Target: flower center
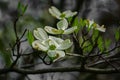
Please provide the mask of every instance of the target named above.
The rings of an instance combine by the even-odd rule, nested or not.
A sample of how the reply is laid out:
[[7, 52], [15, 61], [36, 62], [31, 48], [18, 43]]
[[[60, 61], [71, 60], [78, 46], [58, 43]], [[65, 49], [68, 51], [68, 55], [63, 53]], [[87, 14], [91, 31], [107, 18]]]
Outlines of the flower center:
[[62, 13], [60, 16], [61, 18], [65, 18], [65, 14]]
[[56, 48], [56, 46], [54, 45], [50, 45], [49, 48], [51, 50], [55, 50]]

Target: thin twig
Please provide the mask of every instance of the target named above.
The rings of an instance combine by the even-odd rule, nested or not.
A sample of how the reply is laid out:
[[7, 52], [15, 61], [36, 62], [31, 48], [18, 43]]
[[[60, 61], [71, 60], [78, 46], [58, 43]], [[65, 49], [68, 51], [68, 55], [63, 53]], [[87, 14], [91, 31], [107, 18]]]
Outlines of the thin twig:
[[15, 60], [10, 67], [11, 68], [15, 66], [17, 62], [20, 57], [20, 55], [17, 55], [16, 59]]
[[119, 46], [116, 46], [112, 49], [104, 53], [110, 53], [117, 49], [118, 48], [120, 48], [120, 44]]
[[23, 38], [27, 30], [28, 29], [25, 29], [22, 35], [19, 39], [20, 40]]
[[118, 71], [119, 71], [117, 67], [112, 64], [106, 59], [104, 58], [100, 55], [99, 54], [100, 58], [103, 58], [101, 59], [105, 60], [105, 62], [112, 66], [114, 68]]
[[[105, 60], [101, 60], [99, 61], [92, 63], [94, 64], [89, 64], [88, 67], [90, 67], [98, 65], [103, 63], [107, 63], [106, 62]], [[114, 58], [112, 59], [107, 59], [107, 61], [111, 62], [116, 61], [120, 61], [120, 58]]]
[[47, 56], [47, 53], [43, 58], [39, 55], [38, 55], [40, 59], [41, 59], [43, 63], [47, 65], [50, 65], [54, 62], [51, 60], [48, 62], [45, 61], [45, 60]]
[[69, 53], [66, 53], [66, 55], [75, 57], [79, 57], [84, 58], [84, 56], [79, 54], [71, 53], [73, 54]]

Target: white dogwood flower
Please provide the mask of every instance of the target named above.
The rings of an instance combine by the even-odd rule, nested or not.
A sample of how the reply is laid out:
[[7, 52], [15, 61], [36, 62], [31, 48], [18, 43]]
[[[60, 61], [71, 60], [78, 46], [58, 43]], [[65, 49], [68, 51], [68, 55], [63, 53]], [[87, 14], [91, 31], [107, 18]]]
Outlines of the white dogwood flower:
[[47, 53], [50, 58], [54, 61], [59, 60], [57, 59], [61, 59], [60, 58], [65, 56], [65, 54], [64, 50], [65, 50], [71, 47], [73, 43], [68, 39], [64, 40], [63, 39], [51, 36], [48, 36], [46, 32], [41, 28], [37, 28], [37, 30], [34, 30], [34, 35], [37, 40], [35, 40], [32, 44], [32, 46], [33, 48]]
[[101, 27], [98, 23], [97, 25], [93, 20], [87, 20], [87, 25], [85, 25], [89, 28], [92, 28], [98, 30], [102, 32], [105, 32], [106, 30], [106, 29], [103, 24]]
[[77, 12], [73, 12], [69, 10], [62, 12], [59, 11], [56, 7], [52, 6], [53, 7], [49, 8], [49, 13], [56, 18], [59, 19], [67, 18], [72, 17], [77, 14]]
[[68, 23], [66, 19], [64, 19], [60, 20], [57, 24], [57, 29], [49, 26], [45, 26], [45, 28], [44, 28], [48, 33], [53, 34], [70, 34], [74, 32], [77, 28], [77, 26], [76, 26], [69, 28], [68, 27]]

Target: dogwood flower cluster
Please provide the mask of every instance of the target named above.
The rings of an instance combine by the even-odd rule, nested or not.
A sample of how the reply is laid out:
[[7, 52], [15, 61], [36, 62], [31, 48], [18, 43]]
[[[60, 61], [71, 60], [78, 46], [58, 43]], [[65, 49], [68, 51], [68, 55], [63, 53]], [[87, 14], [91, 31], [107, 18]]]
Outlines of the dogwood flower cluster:
[[75, 16], [77, 13], [78, 12], [73, 12], [69, 10], [68, 11], [60, 12], [56, 7], [52, 6], [53, 7], [49, 8], [49, 13], [56, 18], [60, 20], [57, 24], [57, 29], [49, 26], [45, 26], [45, 29], [48, 33], [53, 34], [69, 34], [74, 32], [77, 28], [77, 26], [74, 26], [70, 28], [68, 28], [68, 21], [65, 19], [67, 18]]
[[46, 33], [53, 34], [70, 34], [74, 32], [77, 28], [77, 26], [76, 26], [69, 28], [68, 27], [68, 22], [66, 18], [72, 17], [77, 14], [77, 12], [73, 12], [69, 10], [67, 11], [62, 12], [62, 13], [56, 8], [52, 6], [49, 10], [49, 13], [53, 16], [60, 20], [57, 24], [57, 28], [54, 28], [49, 26], [45, 26], [44, 29], [40, 28], [37, 28], [37, 30], [34, 30], [33, 35], [34, 33], [34, 38], [35, 36], [36, 40], [32, 42], [32, 47], [37, 50], [45, 52], [50, 58], [51, 59], [53, 60], [51, 61], [55, 61], [65, 56], [65, 50], [71, 47], [73, 43], [74, 42], [72, 42], [68, 39], [64, 40], [60, 38], [53, 36], [48, 36], [48, 34]]
[[33, 31], [35, 32], [33, 32], [35, 37], [37, 40], [36, 40], [32, 43], [32, 47], [37, 50], [39, 50], [47, 53], [48, 56], [54, 61], [59, 60], [57, 59], [61, 59], [60, 58], [65, 56], [65, 51], [63, 51], [71, 47], [73, 43], [68, 39], [64, 40], [63, 39], [52, 36], [48, 36], [46, 32], [41, 28], [36, 28], [38, 29]]
[[[69, 26], [67, 19], [67, 18], [75, 16], [77, 13], [78, 12], [73, 12], [69, 10], [67, 11], [61, 12], [56, 8], [52, 6], [49, 10], [49, 13], [56, 18], [60, 20], [60, 22], [59, 20], [56, 26], [56, 28], [54, 28], [50, 26], [45, 26], [44, 29], [40, 28], [37, 28], [37, 29], [33, 31], [34, 36], [36, 39], [36, 40], [32, 42], [32, 47], [37, 50], [42, 51], [48, 55], [49, 57], [53, 62], [63, 57], [65, 57], [65, 50], [71, 47], [73, 43], [73, 42], [70, 41], [70, 39], [63, 40], [63, 39], [53, 36], [49, 36], [47, 33], [55, 35], [62, 34], [70, 34], [74, 32], [74, 31], [79, 27], [75, 26], [68, 28], [68, 24]], [[93, 21], [89, 20], [85, 20], [87, 21], [86, 25], [89, 29], [90, 28], [96, 29], [102, 32], [105, 32], [105, 30], [104, 26], [101, 26], [97, 24]]]

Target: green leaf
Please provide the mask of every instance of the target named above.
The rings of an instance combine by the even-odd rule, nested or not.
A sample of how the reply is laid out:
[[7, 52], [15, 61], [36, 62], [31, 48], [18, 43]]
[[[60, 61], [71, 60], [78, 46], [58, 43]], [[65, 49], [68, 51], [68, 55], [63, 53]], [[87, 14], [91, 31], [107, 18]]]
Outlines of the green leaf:
[[74, 17], [71, 17], [67, 18], [69, 24], [70, 24], [73, 18]]
[[27, 36], [28, 41], [30, 45], [31, 45], [34, 40], [34, 37], [31, 31], [28, 31]]
[[119, 30], [116, 30], [115, 34], [115, 38], [117, 42], [120, 38], [120, 34]]
[[78, 17], [76, 17], [73, 22], [72, 26], [76, 26], [78, 28], [74, 31], [77, 33], [78, 33], [80, 29], [80, 25]]
[[110, 44], [111, 44], [111, 40], [110, 39], [106, 39], [105, 42], [105, 47], [108, 48], [109, 48]]
[[84, 27], [86, 24], [86, 20], [80, 19], [80, 27]]
[[25, 6], [22, 11], [24, 15], [25, 11], [26, 12], [28, 5], [25, 5]]
[[90, 41], [89, 41], [85, 41], [82, 47], [84, 48], [92, 44], [91, 43]]
[[25, 5], [20, 2], [19, 1], [17, 8], [17, 9], [19, 12], [18, 16], [20, 16], [24, 14], [27, 9], [28, 5]]
[[94, 43], [96, 39], [99, 35], [99, 31], [97, 30], [93, 30], [92, 36], [92, 40]]
[[11, 64], [12, 63], [11, 58], [11, 54], [0, 52], [0, 54], [3, 58], [5, 61], [6, 67], [9, 67]]
[[20, 9], [21, 5], [21, 2], [18, 2], [17, 9], [20, 10], [21, 8]]
[[79, 40], [80, 46], [82, 44], [84, 40], [83, 39], [81, 35], [79, 38]]
[[79, 21], [78, 17], [76, 17], [73, 22], [72, 26], [78, 26], [79, 25]]
[[104, 52], [104, 47], [103, 38], [101, 37], [99, 37], [98, 40], [97, 44], [98, 42], [98, 47], [102, 53], [103, 50]]
[[83, 52], [87, 53], [86, 52], [88, 53], [89, 52], [92, 50], [93, 46], [91, 45], [87, 46], [86, 48], [84, 48]]

